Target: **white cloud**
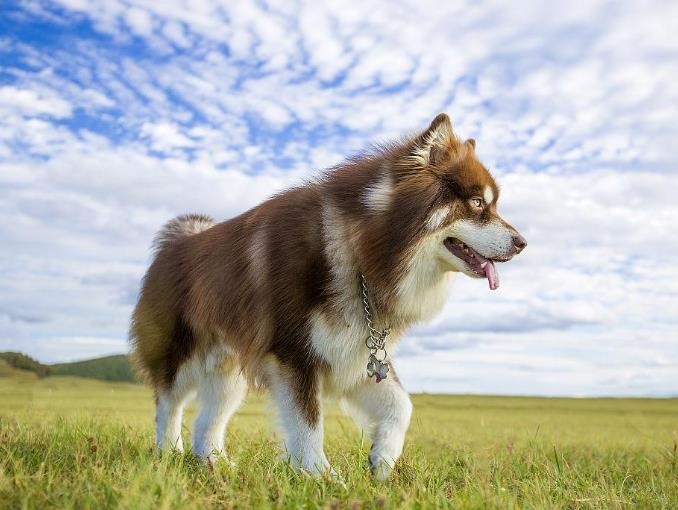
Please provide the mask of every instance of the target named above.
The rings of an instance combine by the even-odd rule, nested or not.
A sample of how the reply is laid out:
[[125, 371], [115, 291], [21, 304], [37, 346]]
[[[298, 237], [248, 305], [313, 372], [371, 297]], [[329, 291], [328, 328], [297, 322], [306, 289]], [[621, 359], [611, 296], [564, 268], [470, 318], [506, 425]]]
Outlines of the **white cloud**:
[[28, 89], [22, 89], [12, 86], [2, 86], [0, 89], [0, 109], [5, 110], [11, 110], [15, 112], [21, 112], [28, 115], [45, 115], [57, 118], [69, 117], [72, 112], [72, 106], [55, 92], [50, 90], [44, 91], [39, 91]]
[[150, 138], [150, 145], [154, 150], [163, 151], [170, 151], [175, 148], [181, 148], [192, 147], [194, 144], [192, 140], [182, 134], [177, 126], [166, 122], [152, 123], [146, 122], [141, 127], [141, 134], [142, 138], [146, 137]]
[[192, 44], [186, 33], [184, 29], [182, 24], [177, 22], [172, 21], [167, 23], [163, 27], [163, 34], [173, 43], [177, 46], [183, 48], [187, 48]]
[[151, 35], [153, 31], [153, 21], [147, 10], [134, 7], [127, 10], [125, 14], [125, 21], [132, 31], [135, 34], [142, 37], [147, 37]]

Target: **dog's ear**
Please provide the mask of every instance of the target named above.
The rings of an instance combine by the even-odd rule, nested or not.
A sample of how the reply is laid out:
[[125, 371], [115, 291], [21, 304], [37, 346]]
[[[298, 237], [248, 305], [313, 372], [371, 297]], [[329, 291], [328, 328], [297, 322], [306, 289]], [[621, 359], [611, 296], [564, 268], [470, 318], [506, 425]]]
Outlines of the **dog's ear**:
[[444, 113], [440, 113], [433, 120], [428, 128], [420, 135], [416, 139], [411, 155], [412, 159], [421, 167], [434, 166], [457, 159], [461, 159], [465, 154], [465, 145], [461, 143], [459, 139], [454, 132], [452, 126], [449, 116]]

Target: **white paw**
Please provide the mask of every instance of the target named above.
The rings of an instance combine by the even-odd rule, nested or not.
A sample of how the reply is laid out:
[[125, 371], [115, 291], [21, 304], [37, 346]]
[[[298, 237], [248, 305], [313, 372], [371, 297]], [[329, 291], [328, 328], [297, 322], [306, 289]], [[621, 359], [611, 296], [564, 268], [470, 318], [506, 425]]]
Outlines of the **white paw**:
[[235, 462], [233, 461], [223, 452], [219, 453], [214, 452], [206, 457], [207, 463], [213, 466], [219, 463], [223, 463], [230, 468], [235, 468], [236, 466]]
[[183, 453], [184, 450], [183, 443], [180, 439], [175, 442], [170, 442], [169, 440], [165, 440], [162, 444], [157, 445], [157, 450], [159, 454], [166, 453]]
[[337, 476], [327, 460], [323, 458], [312, 459], [301, 459], [292, 455], [286, 456], [286, 460], [294, 470], [315, 477], [320, 477], [328, 475], [332, 477]]
[[373, 449], [369, 455], [369, 464], [372, 475], [379, 481], [384, 481], [388, 479], [394, 467], [394, 462], [381, 455], [378, 451]]
[[340, 485], [342, 488], [347, 489], [347, 485], [342, 476], [337, 473], [333, 468], [330, 468], [328, 474], [331, 479], [336, 483]]
[[207, 466], [210, 469], [212, 469], [219, 464], [224, 464], [232, 469], [237, 465], [231, 460], [230, 460], [224, 451], [214, 450], [206, 454], [196, 454]]

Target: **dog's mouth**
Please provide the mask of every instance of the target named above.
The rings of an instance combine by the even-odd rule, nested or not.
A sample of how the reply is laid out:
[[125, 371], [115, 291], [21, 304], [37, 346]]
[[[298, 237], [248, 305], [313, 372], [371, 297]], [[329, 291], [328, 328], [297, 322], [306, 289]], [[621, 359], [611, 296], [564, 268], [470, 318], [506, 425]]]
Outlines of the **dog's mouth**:
[[466, 263], [469, 269], [479, 277], [483, 277], [487, 278], [490, 290], [496, 290], [499, 286], [499, 278], [493, 260], [484, 257], [472, 248], [456, 238], [449, 237], [444, 240], [444, 245], [453, 255]]

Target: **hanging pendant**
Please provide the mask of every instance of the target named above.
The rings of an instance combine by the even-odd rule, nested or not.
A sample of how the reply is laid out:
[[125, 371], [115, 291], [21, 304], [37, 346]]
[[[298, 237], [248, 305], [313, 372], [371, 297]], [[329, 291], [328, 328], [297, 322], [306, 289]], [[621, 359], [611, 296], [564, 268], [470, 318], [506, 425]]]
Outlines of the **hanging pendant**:
[[368, 362], [366, 368], [367, 374], [369, 378], [374, 377], [376, 378], [376, 382], [378, 383], [387, 378], [387, 375], [390, 369], [388, 361], [384, 360], [378, 360], [375, 354], [371, 353], [368, 359]]
[[379, 362], [379, 364], [377, 369], [375, 373], [377, 383], [381, 382], [381, 380], [386, 379], [390, 368], [388, 362], [384, 361], [385, 362]]
[[373, 354], [370, 354], [367, 365], [367, 371], [368, 377], [373, 377], [377, 371], [379, 362]]

